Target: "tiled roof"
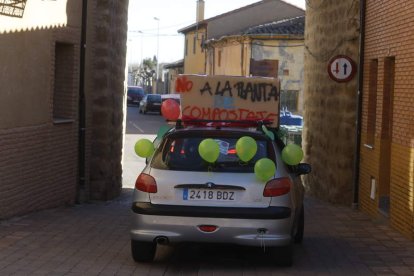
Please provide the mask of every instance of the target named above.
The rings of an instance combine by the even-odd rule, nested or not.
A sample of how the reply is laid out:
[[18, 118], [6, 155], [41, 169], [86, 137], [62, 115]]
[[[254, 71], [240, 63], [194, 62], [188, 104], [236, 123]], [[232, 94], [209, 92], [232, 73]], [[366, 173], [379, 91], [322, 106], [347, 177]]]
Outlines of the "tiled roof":
[[260, 35], [264, 34], [281, 35], [304, 35], [305, 23], [305, 16], [300, 16], [302, 17], [297, 17], [264, 24], [252, 27], [249, 28], [242, 32], [243, 35]]
[[168, 63], [163, 66], [166, 69], [174, 68], [178, 67], [182, 67], [184, 64], [184, 60], [182, 59], [177, 61], [169, 63]]

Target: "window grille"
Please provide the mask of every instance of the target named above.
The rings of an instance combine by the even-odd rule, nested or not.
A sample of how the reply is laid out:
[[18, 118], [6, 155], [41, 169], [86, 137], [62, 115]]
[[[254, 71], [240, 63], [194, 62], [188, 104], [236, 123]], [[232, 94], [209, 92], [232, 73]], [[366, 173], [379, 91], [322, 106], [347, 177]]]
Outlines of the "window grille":
[[27, 0], [0, 0], [0, 15], [4, 15], [6, 16], [22, 18], [23, 16]]

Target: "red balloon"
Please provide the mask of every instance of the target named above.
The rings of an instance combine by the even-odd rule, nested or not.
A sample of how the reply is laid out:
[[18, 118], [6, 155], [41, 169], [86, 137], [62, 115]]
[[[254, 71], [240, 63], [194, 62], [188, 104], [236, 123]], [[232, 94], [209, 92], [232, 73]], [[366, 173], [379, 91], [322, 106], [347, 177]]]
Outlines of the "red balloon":
[[164, 118], [168, 120], [174, 121], [177, 120], [180, 116], [180, 106], [175, 100], [171, 99], [168, 99], [164, 101], [161, 106], [161, 112]]

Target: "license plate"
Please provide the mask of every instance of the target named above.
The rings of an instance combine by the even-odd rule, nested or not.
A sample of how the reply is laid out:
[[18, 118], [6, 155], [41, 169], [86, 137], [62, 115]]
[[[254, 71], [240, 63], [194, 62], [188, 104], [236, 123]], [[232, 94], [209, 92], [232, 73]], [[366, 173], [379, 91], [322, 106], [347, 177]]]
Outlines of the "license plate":
[[191, 189], [185, 188], [183, 191], [183, 200], [188, 200], [217, 201], [234, 201], [236, 196], [236, 195], [235, 191], [222, 190], [200, 189]]
[[153, 105], [157, 106], [161, 105], [161, 103], [154, 103]]

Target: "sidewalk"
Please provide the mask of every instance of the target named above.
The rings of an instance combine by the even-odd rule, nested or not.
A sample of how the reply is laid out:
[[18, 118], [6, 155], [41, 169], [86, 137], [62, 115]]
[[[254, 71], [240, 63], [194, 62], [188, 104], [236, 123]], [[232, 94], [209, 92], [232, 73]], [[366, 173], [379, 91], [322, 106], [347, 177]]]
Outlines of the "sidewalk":
[[332, 205], [310, 198], [306, 199], [306, 216], [305, 237], [302, 245], [295, 245], [295, 254], [294, 265], [290, 268], [281, 268], [274, 265], [268, 260], [263, 260], [255, 249], [229, 246], [203, 245], [186, 244], [175, 247], [161, 246], [157, 252], [156, 261], [151, 264], [138, 264], [133, 261], [130, 255], [129, 224], [131, 189], [124, 189], [122, 196], [116, 200], [104, 203], [100, 202], [38, 212], [9, 220], [0, 222], [0, 275], [228, 275], [414, 275], [414, 242], [406, 239], [386, 225], [373, 222], [364, 214], [346, 207]]

